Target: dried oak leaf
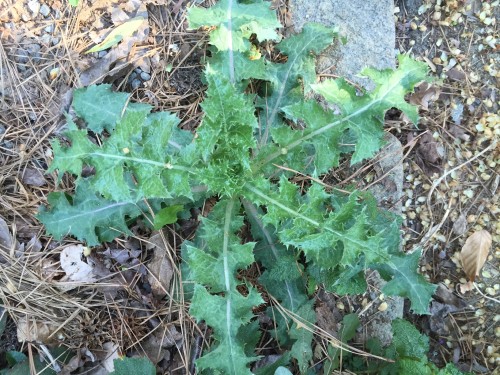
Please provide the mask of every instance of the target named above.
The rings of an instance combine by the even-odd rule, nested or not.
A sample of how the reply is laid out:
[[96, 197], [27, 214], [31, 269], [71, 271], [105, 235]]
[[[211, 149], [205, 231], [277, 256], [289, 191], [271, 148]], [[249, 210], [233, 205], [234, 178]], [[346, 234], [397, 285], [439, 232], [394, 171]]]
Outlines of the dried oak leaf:
[[52, 333], [57, 330], [58, 326], [54, 324], [49, 322], [45, 322], [29, 320], [25, 317], [21, 317], [17, 323], [17, 337], [19, 342], [37, 342], [45, 344], [51, 344], [55, 343], [55, 339], [51, 337]]
[[436, 86], [433, 86], [427, 82], [424, 82], [418, 86], [416, 91], [412, 94], [411, 94], [409, 99], [410, 103], [421, 107], [422, 109], [428, 111], [429, 103], [434, 101], [438, 99], [440, 91]]
[[76, 288], [79, 284], [92, 283], [96, 281], [96, 278], [93, 271], [94, 267], [83, 260], [85, 247], [81, 245], [70, 245], [63, 249], [60, 256], [60, 264], [66, 275], [61, 280], [58, 286], [64, 290], [70, 290]]
[[481, 230], [474, 233], [467, 239], [461, 251], [461, 258], [462, 266], [469, 280], [473, 282], [485, 263], [488, 256], [489, 250], [492, 244], [492, 238], [489, 232], [485, 230]]
[[440, 173], [443, 160], [445, 154], [445, 150], [443, 144], [435, 139], [433, 137], [428, 131], [419, 139], [417, 148], [416, 149], [416, 156], [415, 160], [417, 164], [428, 176], [432, 176], [433, 173]]
[[147, 277], [150, 284], [153, 295], [159, 298], [163, 298], [168, 292], [171, 280], [174, 274], [174, 270], [168, 255], [168, 250], [164, 242], [161, 233], [157, 233], [149, 239], [150, 245], [147, 247], [153, 249], [153, 257], [147, 267], [149, 271]]

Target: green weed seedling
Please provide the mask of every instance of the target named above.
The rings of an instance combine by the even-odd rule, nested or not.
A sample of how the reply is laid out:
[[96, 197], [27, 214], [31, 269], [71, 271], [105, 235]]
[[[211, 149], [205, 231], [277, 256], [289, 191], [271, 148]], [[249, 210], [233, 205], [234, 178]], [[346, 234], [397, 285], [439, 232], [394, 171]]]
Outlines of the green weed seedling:
[[[47, 208], [42, 208], [38, 216], [55, 238], [71, 235], [91, 246], [130, 234], [129, 225], [139, 218], [157, 228], [174, 221], [179, 211], [200, 199], [216, 197], [218, 201], [208, 217], [202, 218], [195, 239], [182, 245], [184, 264], [183, 279], [193, 284], [190, 314], [212, 328], [212, 345], [195, 364], [199, 372], [230, 374], [251, 374], [250, 365], [259, 358], [255, 353], [259, 329], [252, 310], [265, 302], [254, 283], [237, 276], [256, 261], [263, 272], [257, 282], [288, 315], [280, 314], [275, 304], [268, 305], [268, 313], [275, 323], [274, 337], [286, 351], [283, 358], [294, 362], [301, 373], [310, 371], [315, 315], [313, 293], [316, 285], [322, 284], [327, 290], [340, 294], [362, 293], [367, 288], [364, 273], [367, 268], [377, 270], [388, 283], [382, 291], [387, 295], [397, 295], [409, 298], [413, 312], [427, 315], [429, 302], [435, 288], [417, 273], [420, 252], [404, 255], [399, 250], [400, 219], [391, 213], [378, 209], [375, 200], [367, 193], [354, 190], [348, 194], [332, 190], [316, 182], [318, 176], [326, 174], [344, 157], [354, 164], [373, 157], [383, 144], [384, 112], [394, 107], [403, 111], [415, 124], [418, 120], [417, 109], [403, 99], [421, 81], [428, 80], [426, 65], [401, 55], [397, 69], [379, 71], [367, 68], [362, 73], [376, 84], [376, 89], [361, 95], [343, 79], [317, 81], [314, 58], [333, 42], [335, 31], [317, 24], [306, 25], [301, 33], [282, 40], [277, 32], [280, 25], [268, 2], [260, 0], [237, 1], [222, 0], [210, 8], [192, 7], [187, 17], [191, 28], [210, 27], [210, 56], [205, 69], [206, 96], [201, 106], [205, 115], [195, 135], [178, 127], [178, 117], [166, 112], [151, 113], [150, 105], [130, 102], [127, 94], [114, 92], [105, 84], [75, 90], [73, 105], [76, 115], [87, 124], [82, 130], [70, 120], [65, 136], [69, 144], [53, 140], [54, 159], [48, 171], [76, 176], [74, 195], [58, 192], [49, 194]], [[284, 58], [279, 64], [256, 53], [263, 44], [272, 42]], [[311, 177], [310, 183], [300, 187], [293, 183], [294, 172]], [[240, 236], [243, 225], [250, 227], [252, 240]], [[328, 105], [324, 106], [310, 98], [312, 93], [321, 95]], [[85, 177], [81, 174], [83, 166], [91, 166], [95, 174]], [[89, 132], [100, 139], [99, 144], [90, 140]]]

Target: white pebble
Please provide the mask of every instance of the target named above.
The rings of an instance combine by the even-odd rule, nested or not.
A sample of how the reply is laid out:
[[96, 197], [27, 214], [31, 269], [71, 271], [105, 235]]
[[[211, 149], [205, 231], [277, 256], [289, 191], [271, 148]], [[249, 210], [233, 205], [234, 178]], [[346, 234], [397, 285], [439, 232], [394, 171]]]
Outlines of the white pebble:
[[40, 8], [40, 13], [45, 17], [47, 17], [50, 13], [50, 8], [45, 4], [43, 4]]
[[32, 0], [28, 2], [28, 7], [35, 17], [37, 16], [40, 10], [40, 4], [39, 2], [35, 0]]

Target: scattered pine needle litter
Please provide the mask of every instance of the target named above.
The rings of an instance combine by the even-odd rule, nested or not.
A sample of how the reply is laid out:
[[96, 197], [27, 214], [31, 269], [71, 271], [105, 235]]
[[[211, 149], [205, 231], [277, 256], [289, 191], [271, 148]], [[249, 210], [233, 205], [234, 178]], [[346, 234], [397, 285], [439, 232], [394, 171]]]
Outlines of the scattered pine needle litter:
[[[61, 344], [75, 350], [87, 348], [82, 357], [102, 359], [106, 356], [105, 344], [111, 342], [119, 345], [122, 355], [132, 352], [142, 356], [155, 354], [154, 363], [166, 358], [165, 368], [188, 371], [192, 341], [203, 336], [189, 316], [184, 301], [174, 303], [169, 296], [180, 295], [179, 271], [175, 268], [172, 280], [165, 289], [166, 299], [151, 298], [138, 288], [150, 272], [148, 268], [152, 251], [148, 249], [150, 238], [137, 238], [134, 243], [140, 254], [131, 268], [100, 252], [93, 253], [91, 258], [108, 269], [106, 276], [91, 282], [76, 283], [73, 290], [61, 290], [60, 279], [65, 275], [58, 262], [62, 252], [69, 242], [55, 243], [43, 236], [43, 229], [35, 218], [39, 206], [46, 203], [46, 196], [50, 191], [71, 189], [73, 180], [66, 177], [57, 188], [54, 176], [44, 174], [51, 159], [49, 141], [65, 127], [64, 113], [68, 111], [73, 89], [81, 86], [80, 77], [89, 66], [98, 62], [97, 54], [89, 54], [88, 59], [83, 59], [81, 54], [91, 46], [88, 30], [95, 29], [91, 22], [109, 17], [114, 5], [107, 2], [82, 1], [78, 11], [65, 2], [47, 2], [53, 12], [50, 18], [39, 24], [42, 35], [48, 35], [44, 28], [54, 26], [48, 43], [33, 35], [30, 25], [12, 18], [13, 12], [29, 12], [26, 3], [8, 0], [0, 5], [0, 142], [0, 215], [5, 219], [9, 244], [0, 249], [0, 298], [9, 315], [17, 325], [19, 338], [42, 350], [45, 344]], [[145, 46], [134, 46], [124, 64], [112, 74], [106, 70], [100, 76], [114, 84], [117, 90], [132, 92], [134, 100], [147, 102], [157, 108], [177, 112], [182, 120], [182, 128], [193, 129], [201, 120], [199, 107], [203, 94], [200, 76], [202, 68], [199, 62], [205, 51], [206, 33], [185, 31], [185, 7], [172, 13], [159, 6], [148, 4], [149, 27], [154, 38], [148, 38]], [[131, 77], [144, 60], [154, 56], [159, 58], [139, 87], [133, 88]], [[113, 252], [126, 248], [125, 242], [119, 242], [116, 249], [104, 249]], [[4, 28], [4, 22], [15, 21], [13, 30]], [[171, 247], [167, 251], [171, 260], [177, 257]]]

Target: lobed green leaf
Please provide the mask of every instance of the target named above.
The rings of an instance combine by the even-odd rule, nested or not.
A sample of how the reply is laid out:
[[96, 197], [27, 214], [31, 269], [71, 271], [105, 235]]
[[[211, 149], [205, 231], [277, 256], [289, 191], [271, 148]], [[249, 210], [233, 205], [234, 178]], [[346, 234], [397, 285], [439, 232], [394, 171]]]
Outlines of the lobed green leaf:
[[275, 47], [288, 57], [286, 62], [281, 64], [269, 64], [267, 68], [267, 79], [269, 83], [266, 87], [265, 95], [257, 101], [257, 105], [264, 109], [260, 113], [260, 123], [261, 131], [258, 137], [260, 146], [266, 145], [269, 141], [269, 132], [273, 129], [282, 124], [282, 112], [285, 107], [303, 100], [303, 91], [309, 92], [312, 84], [316, 82], [315, 57], [311, 52], [317, 55], [332, 43], [335, 31], [319, 24], [310, 23], [305, 25], [301, 33], [293, 35], [280, 43]]
[[112, 131], [121, 118], [126, 105], [128, 101], [129, 95], [125, 93], [112, 92], [110, 84], [104, 84], [100, 85], [95, 85], [75, 90], [73, 96], [73, 100], [72, 104], [78, 116], [87, 122], [88, 129], [96, 133], [101, 133], [103, 130]]
[[84, 166], [92, 166], [94, 174], [86, 179], [93, 190], [101, 194], [106, 198], [117, 202], [126, 201], [136, 202], [145, 198], [169, 198], [181, 196], [191, 198], [190, 173], [189, 147], [186, 143], [186, 132], [177, 128], [179, 121], [175, 116], [164, 112], [160, 113], [150, 114], [151, 107], [143, 104], [130, 103], [127, 107], [123, 115], [108, 138], [104, 139], [101, 146], [90, 141], [86, 130], [80, 130], [70, 121], [65, 136], [71, 141], [71, 146], [63, 146], [59, 140], [53, 141], [54, 159], [47, 172], [58, 171], [60, 179], [65, 171], [78, 176], [77, 185], [83, 179], [81, 173]]
[[240, 206], [233, 199], [226, 199], [217, 203], [209, 217], [203, 221], [200, 238], [201, 247], [187, 246], [188, 261], [192, 278], [196, 283], [190, 309], [190, 313], [198, 320], [203, 320], [214, 329], [213, 336], [217, 342], [210, 351], [195, 362], [199, 370], [210, 369], [227, 374], [251, 374], [247, 365], [258, 358], [247, 355], [247, 343], [241, 340], [243, 327], [249, 323], [253, 317], [252, 308], [264, 302], [254, 287], [246, 285], [247, 292], [244, 297], [237, 288], [241, 283], [236, 278], [237, 271], [245, 268], [254, 262], [253, 251], [254, 243], [248, 243], [241, 245], [236, 233], [243, 223], [242, 217], [236, 216]]
[[[285, 248], [279, 241], [272, 226], [266, 226], [261, 219], [262, 213], [248, 201], [243, 201], [248, 219], [251, 224], [253, 237], [257, 242], [254, 252], [257, 261], [261, 263], [266, 269], [258, 279], [262, 286], [280, 303], [282, 307], [306, 320], [308, 324], [314, 324], [316, 320], [313, 304], [307, 294], [305, 286], [306, 282], [302, 268], [293, 250]], [[277, 338], [281, 345], [290, 349], [290, 353], [298, 362], [301, 371], [305, 372], [312, 357], [311, 347], [313, 334], [305, 328], [298, 328], [292, 319], [275, 310], [269, 311], [268, 315], [274, 317], [276, 327], [275, 332]]]
[[397, 295], [409, 298], [411, 302], [411, 308], [415, 314], [429, 314], [428, 306], [436, 289], [436, 285], [430, 284], [422, 275], [418, 274], [419, 263], [421, 252], [416, 251], [408, 255], [394, 255], [389, 260], [384, 263], [371, 265], [371, 268], [378, 270], [381, 275], [384, 279], [389, 281], [383, 288], [383, 292], [389, 295]]
[[48, 199], [50, 209], [41, 206], [37, 217], [44, 225], [47, 232], [52, 235], [58, 240], [67, 235], [72, 235], [81, 241], [85, 241], [90, 246], [96, 246], [102, 242], [109, 241], [122, 234], [131, 234], [128, 228], [127, 220], [136, 218], [144, 213], [138, 204], [128, 201], [110, 201], [95, 193], [88, 181], [82, 180], [76, 190], [74, 196], [71, 197], [62, 192], [49, 193]]

